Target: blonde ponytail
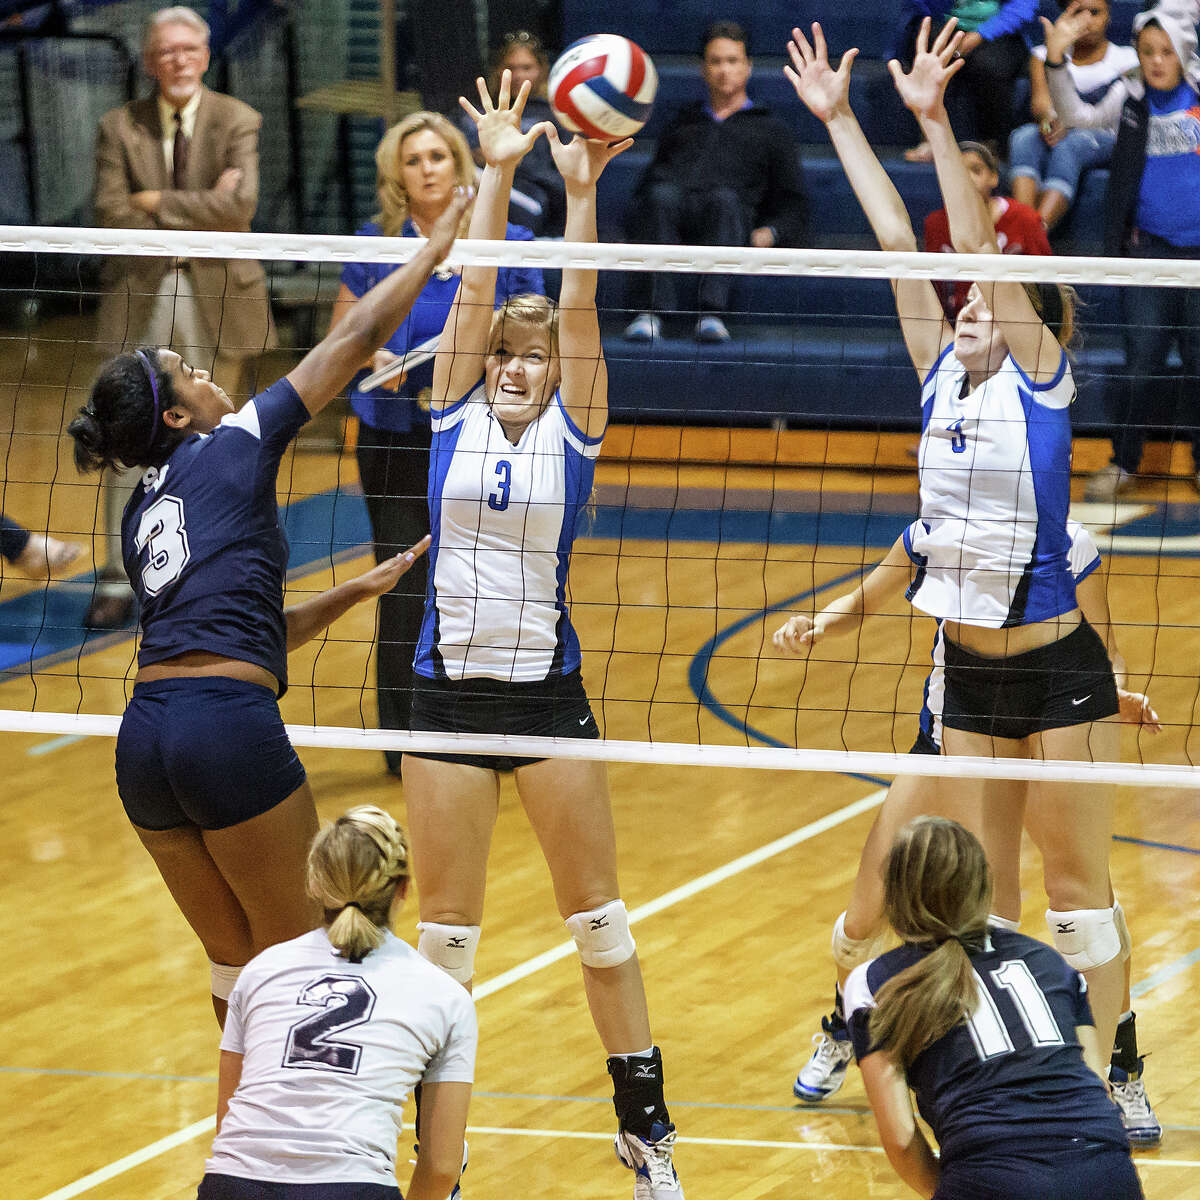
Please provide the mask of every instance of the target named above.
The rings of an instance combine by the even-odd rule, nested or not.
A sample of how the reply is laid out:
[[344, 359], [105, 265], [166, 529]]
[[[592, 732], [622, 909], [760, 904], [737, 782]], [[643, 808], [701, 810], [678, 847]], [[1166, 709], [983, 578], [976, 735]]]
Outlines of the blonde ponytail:
[[320, 830], [313, 842], [308, 859], [308, 893], [324, 907], [327, 936], [342, 957], [357, 963], [382, 944], [390, 908], [398, 885], [408, 877], [408, 844], [403, 830], [388, 813], [374, 806], [359, 806]]
[[903, 1066], [969, 1016], [978, 996], [969, 952], [985, 945], [992, 890], [991, 876], [982, 847], [976, 838], [957, 823], [941, 818], [922, 816], [904, 827], [890, 852], [885, 869], [885, 908], [891, 925], [905, 942], [933, 946], [929, 953], [880, 987], [868, 1026], [873, 1046], [888, 1053]]

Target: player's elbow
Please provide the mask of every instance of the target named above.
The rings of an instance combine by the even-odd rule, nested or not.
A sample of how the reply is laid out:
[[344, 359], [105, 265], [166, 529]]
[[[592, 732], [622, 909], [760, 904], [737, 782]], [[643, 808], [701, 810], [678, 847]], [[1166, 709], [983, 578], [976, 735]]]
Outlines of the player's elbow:
[[898, 253], [915, 252], [917, 248], [916, 239], [911, 226], [906, 222], [896, 222], [883, 225], [878, 231], [877, 238], [881, 249], [887, 252]]

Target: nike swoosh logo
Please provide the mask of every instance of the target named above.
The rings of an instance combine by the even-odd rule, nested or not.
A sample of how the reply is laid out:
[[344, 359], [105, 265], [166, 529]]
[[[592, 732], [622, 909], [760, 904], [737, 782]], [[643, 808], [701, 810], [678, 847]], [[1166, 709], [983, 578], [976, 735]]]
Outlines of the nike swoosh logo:
[[589, 718], [586, 717], [578, 720], [579, 726], [585, 726], [588, 722]]
[[1089, 694], [1084, 697], [1077, 700], [1073, 698], [1071, 702], [1073, 706], [1077, 706], [1082, 704], [1091, 698], [1091, 694]]

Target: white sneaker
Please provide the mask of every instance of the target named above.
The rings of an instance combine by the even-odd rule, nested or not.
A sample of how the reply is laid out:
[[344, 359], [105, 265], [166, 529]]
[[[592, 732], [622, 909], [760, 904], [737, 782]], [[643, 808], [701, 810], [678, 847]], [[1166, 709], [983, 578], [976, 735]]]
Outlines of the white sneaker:
[[1110, 1082], [1113, 1099], [1120, 1111], [1123, 1125], [1132, 1146], [1139, 1148], [1156, 1146], [1161, 1142], [1162, 1128], [1148, 1100], [1139, 1061], [1139, 1069], [1136, 1074], [1130, 1075], [1116, 1067], [1110, 1067]]
[[695, 339], [704, 343], [723, 343], [730, 340], [731, 336], [727, 327], [722, 319], [715, 315], [708, 314], [700, 317], [695, 326]]
[[793, 1085], [793, 1094], [799, 1099], [807, 1103], [819, 1103], [836, 1093], [843, 1084], [849, 1064], [853, 1058], [853, 1047], [848, 1037], [840, 1038], [830, 1035], [827, 1017], [823, 1021], [823, 1032], [813, 1035], [814, 1050], [809, 1060], [800, 1071]]
[[684, 1200], [684, 1193], [672, 1161], [672, 1155], [676, 1134], [673, 1128], [656, 1140], [649, 1141], [626, 1131], [617, 1132], [614, 1141], [614, 1148], [619, 1160], [635, 1172], [634, 1200]]
[[642, 313], [637, 316], [626, 327], [623, 334], [625, 340], [640, 342], [649, 342], [661, 339], [662, 328], [659, 316], [649, 313]]
[[1119, 494], [1131, 488], [1136, 481], [1134, 475], [1117, 464], [1111, 462], [1090, 476], [1085, 485], [1084, 500], [1092, 502], [1115, 501]]

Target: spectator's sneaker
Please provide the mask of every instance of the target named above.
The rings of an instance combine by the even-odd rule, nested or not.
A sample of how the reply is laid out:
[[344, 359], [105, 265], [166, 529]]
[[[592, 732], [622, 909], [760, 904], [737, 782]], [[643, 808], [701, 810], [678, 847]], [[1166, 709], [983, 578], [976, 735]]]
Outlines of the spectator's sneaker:
[[806, 1103], [819, 1103], [837, 1092], [843, 1084], [849, 1064], [853, 1057], [853, 1050], [848, 1031], [843, 1023], [834, 1023], [826, 1016], [822, 1021], [823, 1033], [813, 1035], [814, 1050], [809, 1060], [800, 1071], [793, 1085], [793, 1094]]
[[1132, 1146], [1136, 1148], [1146, 1148], [1158, 1145], [1162, 1137], [1162, 1127], [1149, 1103], [1142, 1077], [1142, 1065], [1145, 1059], [1139, 1059], [1137, 1072], [1129, 1073], [1116, 1066], [1110, 1066], [1109, 1076], [1113, 1098], [1120, 1111], [1123, 1125]]
[[722, 343], [730, 340], [730, 333], [724, 322], [720, 317], [710, 314], [699, 317], [695, 327], [695, 340], [706, 343]]
[[1090, 476], [1084, 488], [1084, 500], [1094, 502], [1115, 501], [1118, 495], [1135, 485], [1135, 476], [1115, 463], [1110, 463]]
[[637, 316], [626, 327], [623, 335], [626, 340], [638, 342], [649, 342], [659, 340], [661, 336], [661, 320], [657, 315], [649, 313], [642, 313]]
[[673, 1127], [665, 1127], [656, 1122], [652, 1130], [663, 1129], [663, 1135], [650, 1141], [624, 1130], [617, 1133], [614, 1140], [614, 1146], [618, 1159], [635, 1173], [634, 1200], [684, 1200], [684, 1193], [672, 1161], [673, 1146], [677, 1135]]

